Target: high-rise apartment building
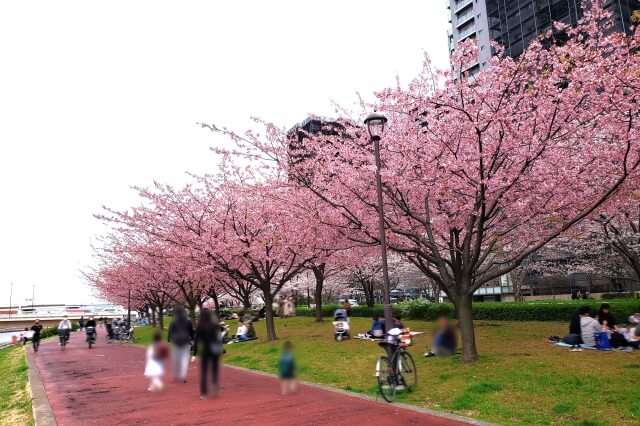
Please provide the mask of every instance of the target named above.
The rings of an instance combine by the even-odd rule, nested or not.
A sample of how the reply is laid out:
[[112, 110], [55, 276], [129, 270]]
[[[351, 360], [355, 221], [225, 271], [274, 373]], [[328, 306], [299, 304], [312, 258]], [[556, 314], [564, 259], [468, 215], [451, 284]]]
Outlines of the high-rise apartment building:
[[[582, 15], [581, 0], [449, 0], [448, 4], [451, 14], [450, 20], [452, 25], [449, 31], [449, 49], [453, 52], [458, 42], [470, 38], [477, 39], [480, 50], [477, 62], [470, 65], [467, 71], [472, 75], [485, 67], [492, 53], [490, 45], [492, 39], [504, 47], [507, 55], [518, 57], [533, 39], [551, 29], [554, 21], [575, 25]], [[634, 10], [640, 9], [640, 0], [607, 0], [604, 7], [611, 11], [615, 30], [628, 32], [631, 25], [631, 15]]]

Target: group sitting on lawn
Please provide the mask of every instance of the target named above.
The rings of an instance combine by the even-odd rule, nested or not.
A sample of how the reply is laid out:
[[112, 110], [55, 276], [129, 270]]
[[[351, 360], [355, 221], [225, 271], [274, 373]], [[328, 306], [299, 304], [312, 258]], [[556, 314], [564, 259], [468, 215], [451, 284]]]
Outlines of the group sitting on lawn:
[[[251, 321], [239, 321], [237, 330], [236, 334], [229, 339], [225, 338], [228, 331], [228, 326], [225, 325], [223, 328], [224, 337], [223, 338], [223, 342], [228, 343], [234, 343], [246, 341], [253, 340], [257, 338], [253, 324]], [[224, 327], [226, 327], [226, 332], [225, 334]]]
[[588, 348], [624, 350], [631, 351], [640, 348], [640, 312], [634, 314], [629, 317], [627, 323], [627, 327], [620, 327], [612, 313], [610, 305], [606, 303], [602, 303], [598, 312], [594, 312], [590, 307], [586, 306], [581, 307], [576, 315], [571, 319], [569, 329], [569, 334], [560, 340], [565, 344], [571, 346], [571, 351], [581, 351], [583, 347]]

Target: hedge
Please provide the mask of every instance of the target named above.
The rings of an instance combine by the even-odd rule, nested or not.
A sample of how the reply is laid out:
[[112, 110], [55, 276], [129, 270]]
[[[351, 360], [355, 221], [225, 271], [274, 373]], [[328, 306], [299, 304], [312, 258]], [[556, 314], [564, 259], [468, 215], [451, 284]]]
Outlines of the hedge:
[[[40, 334], [41, 338], [42, 339], [58, 335], [58, 328], [59, 327], [56, 326], [52, 327], [47, 327], [42, 330]], [[78, 323], [72, 323], [72, 331], [76, 331], [80, 328]]]
[[[473, 304], [473, 318], [477, 320], [522, 321], [568, 321], [578, 310], [582, 306], [588, 306], [597, 311], [602, 301], [596, 300], [583, 300], [581, 301], [550, 301], [528, 302], [481, 302]], [[455, 311], [451, 303], [433, 303], [420, 299], [415, 299], [393, 305], [394, 313], [400, 313], [403, 319], [415, 319], [432, 321], [442, 314], [455, 317]], [[640, 300], [632, 299], [608, 300], [613, 314], [619, 322], [624, 323], [627, 317], [636, 312], [640, 312]], [[375, 311], [381, 315], [383, 311], [382, 305], [376, 305], [372, 308], [365, 306], [351, 307], [351, 317], [371, 317]], [[322, 314], [326, 317], [333, 317], [333, 312], [342, 306], [332, 304], [322, 306]], [[315, 310], [304, 307], [300, 307], [296, 309], [297, 316], [315, 316]]]

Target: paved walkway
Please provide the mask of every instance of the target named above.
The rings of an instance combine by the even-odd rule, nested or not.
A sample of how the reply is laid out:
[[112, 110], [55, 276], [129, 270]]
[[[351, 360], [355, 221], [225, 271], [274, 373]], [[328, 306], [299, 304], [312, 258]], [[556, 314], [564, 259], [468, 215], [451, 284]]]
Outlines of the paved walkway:
[[168, 382], [164, 393], [152, 394], [146, 391], [147, 381], [143, 376], [144, 360], [144, 348], [131, 345], [107, 344], [99, 337], [98, 347], [88, 350], [83, 341], [83, 335], [73, 333], [69, 346], [62, 352], [55, 340], [44, 343], [35, 358], [52, 410], [59, 425], [134, 425], [138, 424], [173, 425], [235, 424], [286, 425], [314, 424], [349, 425], [372, 423], [378, 425], [463, 425], [461, 421], [407, 409], [381, 402], [376, 402], [316, 387], [302, 385], [297, 395], [283, 397], [279, 393], [279, 383], [274, 377], [226, 367], [222, 369], [220, 397], [216, 399], [199, 400], [196, 364], [191, 364], [187, 384]]

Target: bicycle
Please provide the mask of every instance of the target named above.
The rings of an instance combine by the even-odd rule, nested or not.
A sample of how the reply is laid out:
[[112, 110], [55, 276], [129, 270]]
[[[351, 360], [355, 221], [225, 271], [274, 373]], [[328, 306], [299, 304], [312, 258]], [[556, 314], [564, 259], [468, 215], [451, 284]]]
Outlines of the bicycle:
[[68, 342], [70, 337], [70, 333], [68, 329], [63, 329], [59, 331], [60, 349], [64, 350]]
[[[378, 344], [383, 347], [391, 354], [391, 360], [386, 356], [379, 357], [376, 364], [376, 375], [379, 389], [382, 396], [387, 402], [394, 402], [397, 390], [403, 390], [412, 391], [417, 384], [417, 371], [415, 363], [413, 359], [406, 349], [411, 343], [409, 338], [402, 338], [399, 336], [387, 335], [385, 341]], [[403, 334], [410, 336], [408, 332]]]

